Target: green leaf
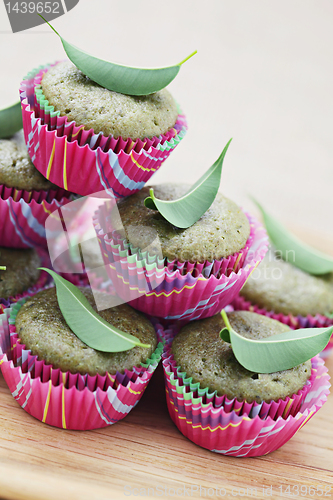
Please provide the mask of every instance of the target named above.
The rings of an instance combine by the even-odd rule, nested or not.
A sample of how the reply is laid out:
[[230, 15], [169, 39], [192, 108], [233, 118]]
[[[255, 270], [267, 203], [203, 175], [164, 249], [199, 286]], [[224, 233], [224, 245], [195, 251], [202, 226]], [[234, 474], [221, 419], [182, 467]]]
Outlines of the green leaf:
[[200, 219], [205, 212], [210, 208], [216, 197], [220, 184], [223, 162], [226, 153], [232, 139], [230, 139], [218, 159], [191, 188], [184, 196], [176, 200], [167, 201], [158, 199], [154, 195], [153, 189], [150, 189], [150, 197], [147, 197], [144, 202], [147, 208], [159, 211], [162, 216], [170, 223], [179, 228], [187, 228], [191, 226]]
[[179, 71], [181, 66], [190, 58], [198, 52], [195, 51], [177, 65], [161, 68], [142, 68], [130, 67], [106, 61], [90, 55], [63, 39], [51, 25], [39, 14], [42, 18], [55, 32], [60, 37], [65, 51], [70, 60], [87, 76], [96, 83], [109, 90], [124, 94], [137, 96], [150, 94], [159, 91], [164, 88], [175, 78]]
[[289, 231], [277, 220], [272, 216], [267, 213], [264, 209], [256, 200], [251, 198], [261, 211], [263, 217], [267, 232], [272, 243], [276, 250], [280, 251], [283, 259], [287, 261], [306, 272], [315, 275], [321, 275], [329, 273], [333, 271], [333, 257], [332, 257], [321, 252], [304, 243]]
[[250, 371], [258, 373], [273, 373], [290, 369], [312, 358], [324, 349], [329, 341], [333, 330], [333, 326], [326, 328], [311, 328], [291, 330], [262, 339], [255, 340], [246, 338], [238, 334], [231, 326], [226, 313], [223, 309], [221, 313], [226, 326], [219, 334], [223, 340], [227, 337], [224, 330], [228, 329], [233, 352], [238, 362], [243, 366]]
[[0, 139], [8, 138], [12, 136], [17, 132], [22, 129], [23, 125], [22, 118], [21, 104], [22, 103], [18, 102], [11, 106], [4, 109], [0, 110]]
[[112, 326], [100, 316], [96, 313], [88, 301], [78, 288], [51, 270], [46, 268], [38, 268], [49, 273], [55, 281], [58, 301], [60, 309], [68, 325], [76, 336], [91, 348], [104, 352], [119, 352], [129, 350], [136, 346], [145, 348], [149, 348], [151, 345], [143, 344], [135, 337]]

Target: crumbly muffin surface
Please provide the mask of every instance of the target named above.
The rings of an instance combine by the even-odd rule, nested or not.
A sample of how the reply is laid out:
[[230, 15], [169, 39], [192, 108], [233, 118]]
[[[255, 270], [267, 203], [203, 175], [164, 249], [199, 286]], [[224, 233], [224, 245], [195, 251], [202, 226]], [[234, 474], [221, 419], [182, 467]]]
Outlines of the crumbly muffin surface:
[[[92, 349], [82, 342], [71, 330], [63, 317], [58, 304], [55, 287], [40, 292], [27, 300], [18, 313], [16, 320], [16, 329], [21, 340], [32, 353], [57, 368], [74, 373], [88, 374], [92, 375], [99, 374], [103, 375], [107, 372], [114, 374], [118, 371], [123, 373], [126, 369], [131, 370], [135, 366], [140, 366], [140, 362], [145, 362], [156, 348], [157, 343], [156, 334], [153, 326], [145, 316], [125, 304], [108, 309], [99, 312], [100, 316], [114, 326], [138, 338], [142, 343], [151, 344], [150, 348], [135, 347], [127, 351], [115, 353], [106, 353]], [[88, 289], [80, 288], [93, 307], [95, 307], [92, 292]]]
[[[304, 386], [311, 373], [311, 360], [304, 363], [292, 369], [269, 374], [257, 374], [249, 371], [239, 364], [234, 355], [230, 344], [226, 343], [219, 336], [219, 332], [226, 326], [220, 314], [215, 316], [198, 321], [194, 321], [183, 327], [174, 340], [172, 346], [172, 352], [177, 363], [181, 370], [186, 372], [187, 377], [193, 377], [193, 382], [199, 382], [202, 388], [208, 387], [212, 393], [215, 389], [218, 395], [226, 394], [229, 399], [236, 397], [239, 401], [245, 400], [249, 402], [255, 401], [259, 402], [283, 399], [295, 393]], [[290, 328], [270, 318], [246, 311], [237, 311], [227, 314], [231, 325], [243, 337], [256, 339], [263, 338], [286, 331]]]
[[40, 275], [40, 271], [37, 268], [41, 266], [41, 262], [37, 252], [33, 249], [16, 249], [0, 247], [0, 265], [6, 266], [6, 271], [0, 271], [0, 297], [5, 299], [16, 296], [29, 288], [37, 282]]
[[56, 186], [44, 178], [42, 174], [36, 169], [32, 163], [26, 148], [24, 140], [23, 131], [22, 130], [9, 139], [0, 139], [0, 184], [5, 185], [8, 187], [30, 191], [35, 190], [48, 190], [52, 188], [58, 189]]
[[289, 314], [307, 316], [307, 315], [328, 314], [333, 312], [333, 273], [323, 276], [313, 276], [294, 266], [290, 263], [276, 258], [274, 252], [269, 252], [241, 290], [241, 295], [252, 303], [269, 311], [273, 311], [277, 313]]
[[165, 89], [147, 96], [130, 96], [107, 90], [87, 77], [68, 60], [50, 68], [44, 75], [42, 79], [42, 89], [45, 97], [54, 108], [60, 112], [61, 116], [67, 116], [69, 121], [75, 121], [77, 125], [84, 125], [85, 130], [93, 129], [95, 133], [101, 132], [106, 136], [110, 136], [137, 139], [151, 138], [165, 133], [175, 125], [178, 114], [177, 105], [169, 92]]
[[[176, 259], [180, 261], [201, 262], [227, 257], [242, 249], [245, 245], [250, 233], [250, 226], [247, 217], [236, 204], [219, 193], [208, 211], [192, 226], [186, 229], [179, 229], [168, 222], [156, 210], [151, 210], [144, 206], [144, 200], [149, 194], [149, 187], [145, 187], [137, 193], [119, 201], [118, 206], [121, 223], [125, 230], [126, 236], [133, 246], [143, 249], [149, 246], [157, 235], [161, 245], [163, 257], [172, 260]], [[186, 185], [166, 184], [165, 185], [153, 186], [155, 197], [165, 200], [177, 199], [185, 194], [190, 187]]]

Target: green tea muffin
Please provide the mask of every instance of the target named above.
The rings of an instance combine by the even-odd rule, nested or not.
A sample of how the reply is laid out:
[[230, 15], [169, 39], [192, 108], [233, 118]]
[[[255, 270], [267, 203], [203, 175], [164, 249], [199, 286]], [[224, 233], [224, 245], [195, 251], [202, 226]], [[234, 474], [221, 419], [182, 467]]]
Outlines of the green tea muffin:
[[73, 121], [78, 125], [84, 125], [85, 130], [93, 129], [96, 134], [100, 132], [107, 136], [137, 139], [151, 138], [165, 133], [175, 125], [178, 115], [177, 105], [169, 92], [165, 89], [146, 96], [130, 96], [107, 90], [87, 77], [69, 61], [64, 61], [52, 67], [44, 74], [41, 84], [43, 94], [55, 111], [60, 111], [60, 116], [67, 116], [69, 121]]
[[[88, 374], [93, 375], [98, 374], [103, 375], [107, 372], [113, 374], [118, 371], [122, 373], [127, 369], [131, 371], [134, 366], [138, 366], [149, 358], [157, 346], [157, 341], [154, 327], [146, 317], [125, 304], [101, 311], [99, 315], [115, 327], [136, 337], [143, 343], [150, 344], [151, 348], [144, 348], [137, 346], [130, 350], [116, 353], [106, 353], [92, 349], [80, 340], [71, 330], [63, 317], [58, 304], [55, 287], [42, 291], [27, 300], [18, 313], [15, 325], [19, 338], [34, 355], [56, 368], [74, 373]], [[81, 290], [93, 307], [95, 307], [93, 296], [90, 289], [81, 288]]]
[[[225, 326], [224, 322], [220, 314], [209, 318], [192, 322], [183, 327], [172, 343], [172, 353], [180, 370], [186, 372], [187, 377], [192, 377], [194, 382], [199, 382], [202, 389], [208, 387], [211, 392], [216, 391], [219, 396], [225, 395], [230, 399], [236, 398], [240, 401], [246, 400], [248, 402], [278, 401], [298, 392], [305, 384], [311, 374], [311, 360], [304, 363], [292, 369], [269, 374], [261, 374], [250, 372], [238, 363], [233, 353], [231, 344], [225, 342], [220, 338], [219, 333]], [[255, 339], [264, 338], [286, 331], [289, 327], [273, 319], [254, 313], [246, 311], [238, 311], [227, 314], [231, 325], [243, 337]]]
[[4, 299], [15, 296], [25, 291], [37, 282], [40, 275], [40, 271], [37, 268], [41, 266], [41, 261], [37, 253], [34, 249], [16, 249], [0, 247], [0, 264], [7, 267], [5, 271], [0, 271], [0, 297]]
[[34, 166], [27, 151], [24, 140], [23, 131], [22, 130], [9, 139], [0, 139], [0, 185], [4, 185], [8, 187], [29, 191], [36, 190], [41, 190], [58, 189], [56, 186], [44, 178]]
[[264, 259], [244, 286], [240, 293], [242, 297], [259, 307], [277, 313], [306, 316], [320, 314], [325, 315], [333, 312], [333, 273], [322, 276], [313, 276], [294, 266], [290, 263], [277, 258], [272, 251], [265, 255]]
[[[204, 215], [192, 226], [186, 229], [179, 229], [163, 218], [159, 212], [145, 207], [144, 200], [149, 194], [149, 187], [144, 187], [139, 192], [119, 201], [118, 206], [121, 223], [125, 230], [125, 234], [121, 234], [134, 246], [143, 249], [150, 245], [157, 235], [161, 244], [162, 256], [171, 260], [175, 259], [180, 261], [199, 262], [218, 260], [229, 256], [239, 251], [245, 246], [250, 234], [250, 224], [244, 212], [233, 202], [218, 192], [214, 202]], [[153, 186], [155, 197], [165, 200], [176, 199], [184, 195], [190, 186], [186, 185], [166, 184]], [[120, 224], [115, 219], [115, 225]]]

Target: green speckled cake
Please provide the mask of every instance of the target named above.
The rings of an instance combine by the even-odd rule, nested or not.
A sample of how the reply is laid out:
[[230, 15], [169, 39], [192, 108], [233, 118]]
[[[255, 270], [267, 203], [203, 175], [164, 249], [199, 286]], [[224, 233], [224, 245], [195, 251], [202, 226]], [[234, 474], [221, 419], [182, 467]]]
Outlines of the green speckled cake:
[[7, 267], [5, 271], [0, 271], [0, 298], [7, 299], [10, 297], [14, 297], [28, 289], [36, 283], [41, 273], [37, 268], [41, 266], [41, 260], [37, 253], [34, 249], [16, 249], [0, 247], [0, 264]]
[[130, 96], [107, 90], [87, 77], [69, 61], [64, 61], [50, 68], [44, 75], [41, 82], [43, 94], [51, 106], [63, 116], [67, 116], [69, 121], [74, 121], [78, 125], [84, 125], [86, 130], [93, 129], [95, 133], [101, 132], [106, 136], [112, 135], [115, 139], [119, 137], [137, 139], [151, 138], [165, 133], [175, 125], [178, 115], [177, 105], [169, 92], [165, 89], [146, 96]]
[[[118, 202], [119, 215], [128, 241], [135, 247], [145, 249], [157, 235], [161, 244], [162, 256], [171, 261], [175, 259], [181, 262], [188, 261], [192, 263], [219, 260], [240, 251], [245, 246], [250, 234], [250, 224], [244, 212], [232, 201], [218, 193], [214, 202], [204, 215], [193, 225], [186, 229], [179, 229], [171, 224], [158, 212], [147, 208], [144, 204], [144, 200], [149, 194], [149, 187], [144, 187], [137, 193]], [[184, 195], [191, 186], [186, 185], [166, 184], [153, 186], [155, 197], [165, 200], [177, 199]]]
[[271, 250], [265, 257], [263, 261], [244, 286], [241, 291], [241, 296], [248, 301], [260, 308], [286, 315], [303, 316], [320, 314], [325, 315], [333, 312], [333, 273], [322, 276], [317, 276], [311, 275], [294, 266], [293, 264], [277, 258]]
[[[231, 345], [225, 342], [220, 338], [219, 333], [226, 326], [220, 314], [209, 318], [192, 322], [183, 327], [173, 341], [171, 351], [177, 364], [182, 372], [186, 372], [186, 377], [192, 377], [194, 383], [199, 382], [201, 388], [208, 388], [210, 392], [216, 391], [218, 395], [225, 395], [230, 399], [237, 398], [238, 401], [257, 402], [257, 403], [275, 401], [291, 396], [304, 387], [311, 374], [311, 360], [304, 363], [292, 369], [269, 374], [252, 373], [239, 364], [233, 353]], [[272, 335], [284, 332], [288, 327], [280, 322], [264, 316], [245, 311], [238, 311], [227, 314], [231, 325], [242, 336], [252, 339], [266, 338]]]
[[[34, 355], [64, 372], [69, 371], [73, 373], [77, 373], [93, 375], [98, 374], [103, 375], [107, 372], [113, 374], [117, 372], [123, 373], [126, 369], [131, 370], [147, 360], [154, 351], [157, 345], [157, 341], [154, 327], [146, 317], [125, 304], [108, 309], [99, 312], [100, 316], [114, 326], [136, 337], [143, 343], [150, 344], [151, 348], [144, 348], [137, 346], [130, 350], [122, 352], [108, 353], [97, 351], [87, 346], [71, 331], [62, 315], [58, 304], [55, 287], [40, 292], [28, 299], [18, 312], [16, 319], [16, 330], [20, 339]], [[89, 289], [80, 288], [83, 293], [94, 308], [94, 301], [92, 293]]]

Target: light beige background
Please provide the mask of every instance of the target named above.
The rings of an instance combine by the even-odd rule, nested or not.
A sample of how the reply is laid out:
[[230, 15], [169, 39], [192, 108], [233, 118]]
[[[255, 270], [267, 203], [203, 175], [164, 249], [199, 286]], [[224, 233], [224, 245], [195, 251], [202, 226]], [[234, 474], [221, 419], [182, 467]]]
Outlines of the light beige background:
[[[101, 58], [136, 66], [162, 66], [177, 63], [197, 48], [198, 54], [184, 65], [170, 89], [188, 117], [189, 129], [186, 138], [154, 177], [154, 182], [181, 181], [194, 182], [215, 160], [230, 137], [234, 139], [225, 160], [221, 191], [248, 209], [254, 209], [248, 195], [252, 194], [277, 217], [293, 226], [333, 235], [332, 208], [333, 164], [333, 71], [333, 4], [330, 0], [170, 0], [80, 0], [78, 6], [52, 23], [65, 39]], [[5, 107], [17, 99], [17, 90], [21, 77], [33, 67], [65, 57], [60, 40], [48, 27], [43, 26], [12, 35], [3, 2], [0, 6], [0, 107]]]

